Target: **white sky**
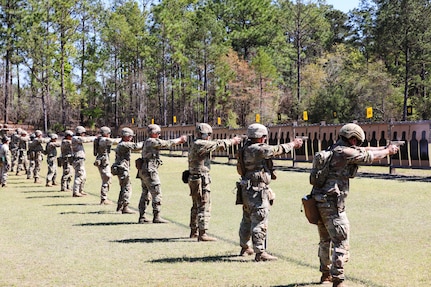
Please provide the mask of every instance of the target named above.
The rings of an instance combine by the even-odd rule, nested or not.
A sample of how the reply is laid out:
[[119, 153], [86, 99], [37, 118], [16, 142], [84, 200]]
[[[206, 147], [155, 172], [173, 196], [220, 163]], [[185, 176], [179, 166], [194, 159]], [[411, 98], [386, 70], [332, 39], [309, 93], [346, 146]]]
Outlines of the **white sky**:
[[331, 5], [336, 9], [340, 10], [346, 13], [353, 9], [358, 7], [359, 5], [360, 0], [326, 0], [326, 3]]

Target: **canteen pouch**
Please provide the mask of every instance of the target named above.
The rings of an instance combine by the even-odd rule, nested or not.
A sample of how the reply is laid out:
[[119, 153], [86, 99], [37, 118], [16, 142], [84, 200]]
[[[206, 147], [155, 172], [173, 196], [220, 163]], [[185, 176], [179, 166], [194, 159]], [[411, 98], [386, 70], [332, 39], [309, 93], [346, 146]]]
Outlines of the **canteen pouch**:
[[189, 170], [184, 170], [182, 173], [182, 182], [184, 183], [188, 183], [189, 176], [190, 174]]
[[242, 191], [243, 185], [242, 187], [241, 181], [237, 181], [236, 184], [236, 200], [235, 204], [238, 205], [242, 205], [243, 203]]
[[139, 158], [135, 160], [135, 166], [138, 170], [142, 169], [143, 163], [144, 162], [143, 158]]
[[317, 224], [320, 218], [320, 216], [317, 208], [316, 201], [313, 196], [310, 194], [303, 197], [302, 200], [303, 209], [306, 217], [310, 224]]

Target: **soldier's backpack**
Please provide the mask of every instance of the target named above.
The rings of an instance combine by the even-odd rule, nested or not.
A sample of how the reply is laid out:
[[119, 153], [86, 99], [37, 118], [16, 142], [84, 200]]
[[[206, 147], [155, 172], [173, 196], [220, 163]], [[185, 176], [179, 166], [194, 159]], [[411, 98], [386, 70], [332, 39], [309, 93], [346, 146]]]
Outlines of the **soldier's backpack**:
[[316, 187], [322, 187], [325, 183], [328, 177], [329, 173], [329, 167], [331, 159], [332, 159], [333, 153], [332, 147], [329, 147], [328, 149], [315, 153], [312, 164], [311, 172], [310, 173], [309, 180], [310, 184]]

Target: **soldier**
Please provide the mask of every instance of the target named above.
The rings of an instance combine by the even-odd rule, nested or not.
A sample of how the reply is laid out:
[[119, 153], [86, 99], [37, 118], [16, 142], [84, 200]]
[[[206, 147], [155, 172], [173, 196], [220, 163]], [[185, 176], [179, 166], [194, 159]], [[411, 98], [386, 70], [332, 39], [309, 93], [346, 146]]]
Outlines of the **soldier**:
[[85, 160], [86, 158], [83, 143], [91, 142], [95, 140], [95, 136], [86, 136], [86, 129], [82, 126], [77, 126], [75, 129], [75, 134], [72, 138], [73, 163], [73, 167], [75, 171], [74, 183], [73, 188], [73, 192], [72, 197], [81, 197], [88, 194], [84, 192], [84, 188], [86, 179]]
[[117, 206], [117, 212], [120, 211], [124, 214], [132, 214], [136, 212], [128, 207], [132, 193], [132, 189], [130, 177], [130, 161], [131, 151], [135, 151], [142, 150], [143, 146], [143, 142], [136, 143], [132, 142], [134, 134], [133, 130], [129, 128], [123, 128], [121, 131], [122, 140], [117, 146], [115, 150], [116, 154], [115, 161], [113, 165], [112, 170], [113, 175], [117, 175], [119, 180], [120, 186], [120, 191]]
[[170, 140], [166, 140], [160, 139], [161, 130], [160, 126], [151, 123], [148, 127], [148, 137], [144, 143], [144, 146], [142, 152], [142, 159], [143, 161], [142, 166], [139, 170], [139, 176], [141, 180], [142, 191], [139, 204], [139, 211], [140, 213], [138, 223], [150, 222], [145, 216], [145, 212], [146, 208], [149, 203], [149, 198], [152, 197], [153, 219], [153, 223], [165, 223], [169, 222], [160, 217], [162, 197], [161, 188], [161, 184], [158, 172], [158, 167], [162, 164], [162, 160], [160, 158], [160, 149], [166, 148], [186, 142], [187, 136], [184, 135], [178, 138]]
[[27, 179], [29, 179], [29, 169], [30, 169], [28, 157], [28, 152], [29, 144], [31, 141], [30, 137], [28, 136], [27, 131], [21, 129], [21, 133], [19, 138], [18, 147], [18, 157], [17, 164], [16, 175], [19, 175], [19, 172], [23, 170], [27, 175]]
[[61, 191], [71, 191], [71, 187], [70, 185], [72, 178], [71, 168], [73, 161], [72, 141], [73, 133], [71, 130], [66, 130], [65, 135], [61, 143], [60, 151], [61, 150], [60, 162], [63, 169], [61, 181]]
[[34, 169], [33, 171], [34, 183], [41, 183], [40, 178], [39, 180], [41, 167], [42, 164], [44, 151], [43, 144], [47, 143], [52, 140], [49, 138], [43, 138], [42, 136], [43, 134], [41, 130], [36, 130], [34, 134], [35, 134], [35, 138], [31, 141], [29, 145], [30, 155], [30, 160], [34, 160]]
[[359, 165], [368, 164], [382, 159], [386, 157], [397, 153], [399, 148], [395, 145], [389, 145], [385, 147], [359, 147], [365, 139], [365, 134], [361, 127], [353, 123], [349, 123], [340, 128], [339, 135], [339, 139], [331, 148], [333, 155], [329, 164], [329, 174], [327, 179], [322, 187], [313, 186], [311, 194], [316, 201], [317, 208], [320, 215], [318, 223], [318, 229], [320, 240], [318, 253], [320, 261], [321, 283], [333, 282], [333, 287], [342, 287], [345, 279], [344, 270], [344, 266], [349, 257], [349, 233], [350, 227], [345, 208], [345, 200], [349, 191], [349, 179], [355, 177]]
[[191, 229], [190, 238], [198, 238], [198, 241], [216, 241], [216, 238], [208, 236], [207, 232], [211, 215], [210, 185], [211, 181], [209, 172], [210, 170], [210, 156], [211, 152], [226, 150], [233, 145], [238, 145], [241, 141], [241, 137], [235, 137], [231, 139], [217, 140], [210, 140], [212, 132], [212, 127], [205, 123], [199, 123], [196, 127], [197, 136], [191, 145], [188, 158], [189, 176], [188, 182], [193, 203], [190, 216], [190, 227]]
[[[237, 170], [241, 177], [241, 195], [243, 207], [243, 214], [239, 232], [241, 250], [239, 255], [251, 255], [255, 253], [255, 261], [262, 261], [277, 260], [277, 257], [271, 255], [266, 252], [266, 239], [268, 224], [268, 216], [275, 197], [274, 193], [269, 186], [270, 181], [276, 178], [272, 168], [272, 158], [278, 156], [288, 153], [302, 146], [302, 139], [296, 139], [292, 142], [286, 144], [274, 145], [269, 145], [265, 142], [268, 135], [268, 129], [263, 125], [255, 123], [248, 126], [247, 131], [248, 140], [245, 144], [238, 152]], [[250, 237], [252, 241], [253, 249], [249, 246]]]
[[1, 139], [2, 144], [0, 146], [0, 179], [2, 188], [7, 186], [8, 173], [9, 167], [10, 169], [11, 157], [9, 146], [10, 138], [6, 137], [8, 136], [3, 136]]
[[48, 169], [46, 180], [46, 187], [54, 186], [58, 184], [56, 183], [57, 171], [57, 148], [61, 146], [61, 142], [57, 142], [58, 137], [57, 134], [53, 133], [50, 136], [51, 141], [46, 144], [45, 153], [47, 155], [47, 159]]
[[13, 134], [11, 136], [10, 142], [9, 146], [11, 154], [11, 162], [10, 171], [13, 172], [15, 171], [15, 166], [18, 166], [18, 151], [19, 141], [21, 134], [21, 128], [17, 128]]
[[96, 157], [94, 164], [98, 169], [102, 180], [101, 191], [101, 198], [100, 205], [109, 205], [114, 203], [108, 199], [107, 194], [109, 190], [112, 176], [110, 163], [109, 156], [111, 149], [111, 145], [117, 145], [121, 140], [121, 138], [116, 138], [114, 139], [110, 138], [111, 134], [111, 128], [104, 126], [100, 128], [100, 135], [94, 142], [94, 154]]
[[35, 138], [36, 137], [34, 133], [31, 133], [29, 137], [29, 141], [27, 153], [28, 163], [28, 168], [26, 172], [27, 174], [27, 179], [31, 179], [33, 175], [35, 167], [34, 153], [31, 151], [32, 147], [30, 144]]

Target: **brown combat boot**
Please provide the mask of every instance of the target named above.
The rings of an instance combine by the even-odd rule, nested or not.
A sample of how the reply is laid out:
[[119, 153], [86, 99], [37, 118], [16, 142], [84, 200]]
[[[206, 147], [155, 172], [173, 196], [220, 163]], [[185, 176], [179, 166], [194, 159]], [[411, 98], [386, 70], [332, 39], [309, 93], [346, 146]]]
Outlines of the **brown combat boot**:
[[122, 213], [125, 214], [132, 214], [136, 213], [136, 212], [128, 207], [128, 205], [124, 205], [126, 206], [123, 206]]
[[250, 247], [249, 246], [245, 247], [242, 247], [242, 248], [239, 255], [242, 256], [247, 256], [252, 255], [254, 254], [254, 250]]
[[40, 178], [34, 178], [34, 183], [40, 183], [42, 182], [38, 179]]
[[73, 197], [82, 197], [84, 196], [80, 193], [73, 193]]
[[190, 236], [188, 237], [193, 238], [198, 238], [198, 230], [196, 228], [192, 228], [190, 234]]
[[100, 205], [112, 205], [113, 203], [111, 200], [107, 199], [102, 199], [100, 203]]
[[170, 222], [160, 217], [160, 213], [158, 212], [152, 212], [154, 213], [153, 222], [154, 223], [168, 223]]
[[330, 273], [331, 272], [322, 272], [321, 278], [320, 279], [320, 283], [323, 284], [331, 283], [332, 281], [332, 277]]
[[257, 253], [255, 257], [255, 261], [257, 262], [264, 261], [274, 261], [278, 259], [278, 258], [269, 254], [265, 252], [261, 252], [263, 253]]
[[45, 187], [46, 186], [47, 187], [51, 187], [52, 186], [50, 182], [50, 181], [47, 180], [46, 183]]
[[336, 287], [345, 287], [344, 282], [345, 281], [338, 278], [332, 278], [333, 285], [331, 286]]
[[211, 237], [208, 235], [207, 235], [205, 230], [199, 230], [198, 241], [202, 241], [206, 242], [211, 241], [217, 241], [217, 239], [213, 237]]
[[151, 221], [145, 217], [145, 214], [144, 216], [140, 216], [138, 220], [139, 225], [140, 224], [148, 223]]

